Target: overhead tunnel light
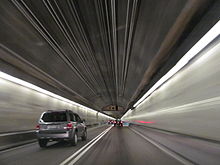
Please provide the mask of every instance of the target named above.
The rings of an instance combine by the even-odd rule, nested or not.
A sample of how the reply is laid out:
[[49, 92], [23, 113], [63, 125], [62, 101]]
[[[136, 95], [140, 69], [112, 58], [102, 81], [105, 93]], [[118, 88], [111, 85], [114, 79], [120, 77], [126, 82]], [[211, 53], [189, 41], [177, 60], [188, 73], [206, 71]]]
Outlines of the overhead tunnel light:
[[134, 105], [134, 107], [140, 106], [149, 95], [151, 94], [159, 87], [170, 78], [179, 71], [194, 57], [203, 49], [220, 34], [220, 21], [219, 21], [200, 39], [181, 59], [180, 59], [174, 67], [170, 70], [158, 81], [137, 101]]
[[113, 119], [115, 119], [109, 116], [92, 109], [75, 102], [58, 95], [44, 89], [30, 83], [23, 80], [17, 78], [5, 73], [0, 71], [0, 78], [4, 79], [9, 81], [20, 85], [31, 89], [41, 93], [49, 96], [60, 100], [82, 108], [90, 111], [91, 112], [95, 113], [99, 113], [103, 116]]

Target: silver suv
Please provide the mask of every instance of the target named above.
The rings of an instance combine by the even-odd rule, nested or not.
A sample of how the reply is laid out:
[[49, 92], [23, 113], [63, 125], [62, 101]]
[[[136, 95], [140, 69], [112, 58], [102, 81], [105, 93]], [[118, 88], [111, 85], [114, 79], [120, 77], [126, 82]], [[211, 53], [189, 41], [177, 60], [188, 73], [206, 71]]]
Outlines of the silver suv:
[[49, 110], [47, 111], [42, 113], [37, 126], [36, 129], [38, 130], [36, 131], [39, 144], [40, 147], [46, 147], [48, 142], [50, 141], [54, 141], [67, 140], [73, 145], [77, 145], [78, 137], [81, 137], [82, 141], [86, 140], [87, 136], [87, 129], [83, 119], [81, 120], [78, 114], [74, 113], [70, 110]]

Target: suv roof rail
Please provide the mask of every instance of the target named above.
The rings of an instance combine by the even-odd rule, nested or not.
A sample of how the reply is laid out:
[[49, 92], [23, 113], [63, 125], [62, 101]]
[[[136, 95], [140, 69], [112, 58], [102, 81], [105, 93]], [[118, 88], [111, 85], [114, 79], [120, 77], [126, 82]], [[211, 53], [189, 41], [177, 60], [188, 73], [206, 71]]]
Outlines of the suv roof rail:
[[49, 111], [69, 111], [65, 109], [55, 109], [53, 110], [46, 110]]

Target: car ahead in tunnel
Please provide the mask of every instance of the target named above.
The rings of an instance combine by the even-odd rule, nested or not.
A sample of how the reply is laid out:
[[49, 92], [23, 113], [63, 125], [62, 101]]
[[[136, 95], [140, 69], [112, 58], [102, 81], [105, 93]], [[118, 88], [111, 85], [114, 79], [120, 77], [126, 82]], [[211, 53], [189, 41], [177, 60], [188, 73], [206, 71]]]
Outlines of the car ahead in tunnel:
[[119, 127], [123, 127], [123, 123], [120, 119], [116, 119], [114, 122], [114, 128], [115, 126]]
[[39, 120], [37, 127], [36, 126], [37, 132], [36, 130], [39, 146], [42, 147], [46, 147], [48, 142], [51, 141], [57, 141], [66, 140], [70, 142], [73, 146], [77, 145], [78, 137], [81, 137], [82, 140], [86, 140], [87, 136], [87, 129], [83, 119], [82, 121], [78, 114], [74, 113], [70, 110], [49, 110], [47, 111], [42, 113]]
[[114, 124], [114, 120], [109, 120], [108, 123], [110, 125]]

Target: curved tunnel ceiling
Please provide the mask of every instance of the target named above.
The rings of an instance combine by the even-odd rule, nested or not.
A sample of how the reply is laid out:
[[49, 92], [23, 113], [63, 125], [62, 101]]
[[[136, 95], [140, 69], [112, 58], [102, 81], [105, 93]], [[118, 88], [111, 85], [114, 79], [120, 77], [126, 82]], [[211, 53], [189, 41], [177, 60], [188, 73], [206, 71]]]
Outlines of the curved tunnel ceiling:
[[[0, 20], [1, 24], [0, 35], [0, 62], [2, 70], [73, 100], [97, 110], [101, 110], [116, 117], [120, 117], [152, 84], [153, 77], [159, 79], [158, 73], [165, 65], [172, 66], [172, 60], [178, 60], [183, 54], [176, 56], [172, 53], [180, 46], [210, 7], [215, 2], [208, 0], [115, 0], [2, 0], [0, 6]], [[200, 33], [195, 40], [199, 39], [203, 33]]]

